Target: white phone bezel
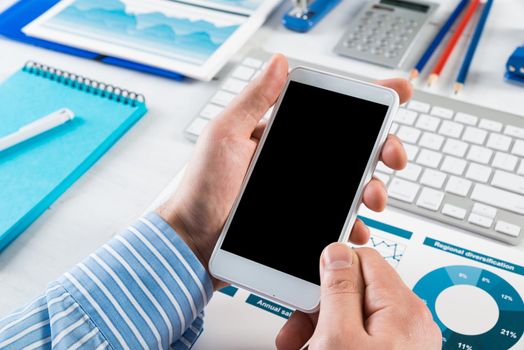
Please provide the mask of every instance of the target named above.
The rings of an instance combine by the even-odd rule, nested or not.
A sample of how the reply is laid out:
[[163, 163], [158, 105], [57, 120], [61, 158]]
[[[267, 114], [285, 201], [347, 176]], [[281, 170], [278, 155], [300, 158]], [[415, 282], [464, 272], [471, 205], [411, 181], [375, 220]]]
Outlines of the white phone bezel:
[[301, 311], [310, 313], [318, 310], [320, 299], [320, 287], [315, 284], [240, 256], [221, 249], [222, 244], [263, 146], [277, 113], [290, 81], [294, 81], [305, 84], [386, 105], [388, 109], [379, 133], [350, 209], [342, 231], [339, 237], [339, 241], [347, 241], [352, 227], [355, 221], [357, 211], [362, 199], [362, 192], [365, 184], [371, 180], [375, 168], [379, 159], [380, 151], [385, 141], [392, 122], [393, 113], [397, 110], [399, 103], [398, 95], [393, 89], [313, 69], [298, 67], [291, 71], [283, 91], [277, 101], [244, 180], [239, 194], [228, 217], [211, 257], [209, 264], [210, 273], [216, 278], [243, 288]]

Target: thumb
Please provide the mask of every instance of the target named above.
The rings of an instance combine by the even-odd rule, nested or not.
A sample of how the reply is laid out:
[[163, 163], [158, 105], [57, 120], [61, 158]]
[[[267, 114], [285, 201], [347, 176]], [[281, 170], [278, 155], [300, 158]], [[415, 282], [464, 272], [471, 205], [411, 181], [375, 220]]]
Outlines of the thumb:
[[247, 86], [241, 94], [236, 98], [232, 102], [221, 114], [216, 121], [228, 125], [228, 130], [240, 136], [250, 138], [257, 125], [271, 106], [275, 103], [285, 84], [288, 73], [288, 66], [287, 59], [282, 54], [275, 54], [272, 58], [263, 72]]
[[364, 288], [359, 259], [356, 253], [344, 243], [333, 243], [326, 248], [322, 254], [320, 267], [321, 277], [321, 304], [318, 325], [316, 331], [324, 333], [322, 335], [331, 334], [336, 335], [336, 339], [341, 336], [347, 337], [350, 333], [352, 339], [357, 338], [359, 333], [365, 332], [363, 317], [363, 298]]

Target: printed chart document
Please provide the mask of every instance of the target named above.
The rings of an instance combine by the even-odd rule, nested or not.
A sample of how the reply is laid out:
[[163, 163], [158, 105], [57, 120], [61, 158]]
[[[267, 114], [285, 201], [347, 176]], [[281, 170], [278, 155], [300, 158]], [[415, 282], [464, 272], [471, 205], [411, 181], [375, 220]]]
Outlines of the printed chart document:
[[218, 71], [264, 22], [269, 14], [281, 0], [76, 0], [62, 0], [24, 28], [23, 32], [27, 35], [99, 53], [161, 68], [183, 74], [197, 79], [210, 80]]
[[[376, 249], [397, 271], [405, 283], [426, 303], [442, 332], [443, 350], [471, 350], [488, 349], [493, 350], [524, 349], [524, 254], [521, 247], [514, 247], [479, 236], [467, 234], [456, 229], [409, 215], [397, 210], [386, 209], [383, 213], [373, 213], [362, 206], [359, 214], [370, 229], [371, 237], [366, 246]], [[236, 287], [229, 286], [216, 293], [205, 310], [204, 331], [192, 349], [267, 349], [274, 348], [275, 337], [293, 311], [283, 306]], [[153, 210], [174, 193], [183, 175], [183, 170], [148, 209]]]

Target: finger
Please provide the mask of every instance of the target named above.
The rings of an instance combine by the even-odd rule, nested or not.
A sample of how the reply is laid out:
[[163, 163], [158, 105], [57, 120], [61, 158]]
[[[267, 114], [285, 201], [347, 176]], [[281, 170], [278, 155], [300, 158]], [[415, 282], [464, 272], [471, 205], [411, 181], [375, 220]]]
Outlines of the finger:
[[350, 236], [350, 240], [353, 244], [362, 245], [367, 243], [369, 239], [370, 235], [370, 233], [369, 229], [360, 219], [356, 219], [355, 223], [352, 229]]
[[316, 331], [328, 337], [332, 336], [337, 337], [342, 333], [351, 332], [351, 336], [358, 340], [360, 334], [365, 332], [363, 321], [363, 285], [358, 257], [345, 243], [333, 243], [326, 248], [322, 254], [321, 261], [321, 305], [318, 323]]
[[277, 336], [276, 341], [276, 347], [280, 350], [292, 350], [301, 349], [312, 336], [316, 325], [316, 320], [318, 317], [318, 313], [312, 314], [307, 314], [297, 311], [296, 310], [284, 325]]
[[272, 57], [267, 67], [256, 79], [252, 81], [238, 97], [234, 99], [230, 105], [224, 110], [216, 120], [216, 123], [225, 123], [231, 132], [244, 137], [251, 137], [251, 135], [266, 112], [275, 102], [282, 90], [286, 81], [288, 72], [288, 65], [287, 60], [282, 54], [277, 54]]
[[408, 80], [400, 78], [395, 78], [393, 79], [389, 79], [377, 81], [376, 84], [394, 89], [397, 93], [399, 95], [399, 99], [401, 104], [407, 102], [411, 98], [413, 91], [412, 84]]
[[396, 135], [389, 134], [383, 146], [381, 151], [380, 160], [387, 166], [395, 170], [400, 170], [404, 169], [407, 164], [407, 155], [403, 146], [401, 142]]
[[369, 248], [359, 248], [354, 250], [359, 259], [362, 272], [362, 277], [366, 292], [366, 315], [370, 315], [377, 311], [389, 306], [401, 303], [406, 298], [410, 291], [393, 268], [376, 250]]
[[378, 212], [383, 211], [386, 205], [387, 201], [387, 191], [385, 185], [379, 180], [373, 177], [365, 187], [363, 193], [363, 202], [365, 206], [371, 210]]

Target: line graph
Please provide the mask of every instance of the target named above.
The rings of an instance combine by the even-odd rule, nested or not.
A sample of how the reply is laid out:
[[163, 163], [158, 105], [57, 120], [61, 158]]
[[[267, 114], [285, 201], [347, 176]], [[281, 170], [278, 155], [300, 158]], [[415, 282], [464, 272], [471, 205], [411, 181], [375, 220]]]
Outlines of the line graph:
[[192, 64], [203, 64], [238, 28], [245, 18], [231, 15], [226, 16], [217, 11], [203, 9], [199, 7], [181, 4], [173, 4], [173, 9], [176, 5], [176, 13], [165, 13], [160, 7], [153, 9], [133, 0], [73, 0], [69, 5], [44, 23], [44, 27], [70, 34], [120, 46], [127, 49], [135, 49], [172, 58]]
[[406, 248], [406, 246], [397, 242], [392, 241], [384, 238], [377, 235], [373, 234], [368, 242], [365, 246], [376, 249], [392, 266], [396, 268], [403, 256]]

